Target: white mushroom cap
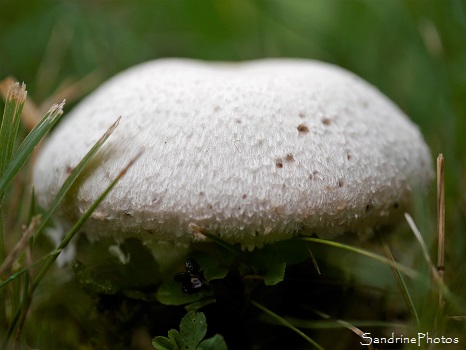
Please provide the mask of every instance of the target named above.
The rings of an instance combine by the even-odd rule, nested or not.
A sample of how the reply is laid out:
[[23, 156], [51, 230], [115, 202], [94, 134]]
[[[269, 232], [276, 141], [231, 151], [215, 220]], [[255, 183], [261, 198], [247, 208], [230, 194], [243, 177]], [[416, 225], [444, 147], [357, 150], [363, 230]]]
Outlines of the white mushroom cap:
[[365, 233], [378, 226], [391, 225], [408, 203], [414, 185], [425, 189], [432, 177], [431, 156], [417, 127], [391, 102], [373, 87], [356, 76], [338, 67], [310, 60], [275, 59], [238, 63], [208, 63], [183, 59], [168, 59], [148, 62], [129, 69], [111, 79], [74, 109], [51, 136], [39, 156], [34, 173], [34, 182], [39, 204], [47, 208], [71, 170], [118, 116], [122, 116], [121, 124], [99, 152], [61, 208], [61, 218], [73, 222], [91, 205], [123, 167], [142, 149], [143, 154], [92, 215], [83, 229], [92, 240], [102, 236], [151, 238], [155, 240], [187, 243], [202, 239], [192, 229], [193, 225], [201, 227], [231, 243], [240, 243], [245, 247], [256, 246], [302, 234], [316, 234], [324, 238], [347, 232]]

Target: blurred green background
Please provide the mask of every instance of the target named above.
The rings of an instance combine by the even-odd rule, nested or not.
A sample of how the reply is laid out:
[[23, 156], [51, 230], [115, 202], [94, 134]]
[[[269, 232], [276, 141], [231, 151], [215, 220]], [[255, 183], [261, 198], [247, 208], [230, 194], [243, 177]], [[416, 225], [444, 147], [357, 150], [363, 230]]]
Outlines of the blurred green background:
[[[84, 96], [109, 77], [126, 68], [141, 62], [162, 57], [187, 57], [200, 59], [237, 61], [269, 57], [295, 57], [317, 59], [341, 66], [357, 74], [374, 85], [400, 106], [421, 129], [434, 157], [443, 152], [446, 161], [447, 279], [456, 291], [466, 286], [466, 241], [465, 237], [466, 215], [466, 2], [461, 0], [358, 0], [154, 0], [116, 1], [106, 0], [59, 1], [33, 0], [0, 0], [0, 80], [10, 75], [27, 84], [29, 95], [37, 103], [49, 107], [52, 102], [60, 102], [63, 95], [68, 97], [65, 113]], [[416, 220], [435, 253], [435, 188], [433, 184], [429, 199], [418, 210]]]

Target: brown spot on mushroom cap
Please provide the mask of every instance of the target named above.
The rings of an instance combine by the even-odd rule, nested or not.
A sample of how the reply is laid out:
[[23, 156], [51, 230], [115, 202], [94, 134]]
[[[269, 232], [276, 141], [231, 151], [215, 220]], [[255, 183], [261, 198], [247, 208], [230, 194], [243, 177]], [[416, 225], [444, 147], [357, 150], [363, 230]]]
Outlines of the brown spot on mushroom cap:
[[317, 179], [318, 177], [319, 172], [316, 170], [314, 170], [310, 175], [309, 173], [309, 178], [310, 180]]
[[297, 128], [297, 129], [299, 133], [299, 135], [303, 135], [309, 133], [309, 128], [304, 124], [299, 124]]

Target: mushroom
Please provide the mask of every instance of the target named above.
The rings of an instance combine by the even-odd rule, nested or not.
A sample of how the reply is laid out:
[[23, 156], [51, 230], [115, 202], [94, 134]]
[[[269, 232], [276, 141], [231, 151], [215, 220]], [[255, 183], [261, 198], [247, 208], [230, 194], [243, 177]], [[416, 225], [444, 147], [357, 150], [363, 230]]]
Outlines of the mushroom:
[[154, 248], [166, 249], [168, 243], [184, 247], [206, 238], [197, 231], [203, 229], [230, 243], [250, 249], [298, 235], [317, 235], [327, 239], [346, 232], [366, 234], [380, 227], [394, 225], [408, 205], [413, 191], [426, 188], [433, 176], [431, 156], [419, 130], [396, 106], [372, 86], [353, 74], [338, 67], [317, 61], [293, 59], [269, 59], [238, 63], [210, 63], [185, 59], [165, 59], [152, 61], [130, 68], [111, 79], [79, 104], [59, 126], [47, 141], [38, 157], [33, 176], [38, 203], [47, 208], [70, 171], [118, 116], [122, 116], [121, 124], [95, 157], [59, 210], [58, 217], [62, 223], [72, 223], [91, 205], [127, 162], [142, 150], [143, 154], [91, 216], [82, 229], [90, 239], [138, 237]]

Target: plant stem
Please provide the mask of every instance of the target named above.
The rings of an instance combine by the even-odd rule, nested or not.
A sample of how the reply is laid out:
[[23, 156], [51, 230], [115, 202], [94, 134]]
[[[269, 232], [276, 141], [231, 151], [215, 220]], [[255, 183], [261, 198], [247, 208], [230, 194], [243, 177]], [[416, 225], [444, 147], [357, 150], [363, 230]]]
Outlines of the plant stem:
[[303, 332], [295, 327], [288, 321], [282, 317], [268, 309], [262, 305], [254, 301], [251, 301], [251, 304], [258, 308], [270, 316], [274, 319], [280, 324], [295, 332], [303, 338], [314, 347], [320, 350], [324, 350], [325, 349], [321, 346], [315, 341], [308, 336]]

